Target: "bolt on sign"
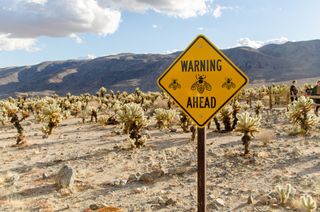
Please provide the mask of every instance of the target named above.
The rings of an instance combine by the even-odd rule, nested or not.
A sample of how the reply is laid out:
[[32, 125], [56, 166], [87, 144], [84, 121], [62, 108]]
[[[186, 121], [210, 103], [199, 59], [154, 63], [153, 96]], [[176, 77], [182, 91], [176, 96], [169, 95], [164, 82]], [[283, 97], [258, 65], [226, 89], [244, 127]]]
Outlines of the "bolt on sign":
[[230, 100], [249, 82], [248, 78], [240, 69], [203, 35], [199, 35], [177, 58], [158, 79], [158, 86], [162, 89], [180, 106], [199, 127], [204, 127]]

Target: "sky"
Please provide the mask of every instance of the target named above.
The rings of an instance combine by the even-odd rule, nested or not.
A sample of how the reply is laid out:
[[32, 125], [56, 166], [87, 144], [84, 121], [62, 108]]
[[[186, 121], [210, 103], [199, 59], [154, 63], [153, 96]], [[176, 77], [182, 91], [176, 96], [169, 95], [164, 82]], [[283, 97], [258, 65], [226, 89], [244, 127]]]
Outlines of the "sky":
[[0, 68], [7, 67], [36, 64], [45, 61], [50, 61], [72, 59], [93, 59], [97, 57], [121, 53], [155, 53], [166, 54], [185, 49], [197, 35], [203, 34], [220, 49], [230, 48], [240, 46], [249, 46], [253, 48], [257, 48], [270, 43], [282, 44], [288, 41], [296, 41], [320, 39], [320, 0], [314, 0], [167, 0], [0, 0]]

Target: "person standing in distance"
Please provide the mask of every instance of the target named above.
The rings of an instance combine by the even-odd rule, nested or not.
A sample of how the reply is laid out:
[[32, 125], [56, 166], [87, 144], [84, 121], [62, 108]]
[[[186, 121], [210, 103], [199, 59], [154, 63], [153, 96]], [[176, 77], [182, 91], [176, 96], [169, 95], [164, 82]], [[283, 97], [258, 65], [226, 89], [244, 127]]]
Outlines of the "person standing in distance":
[[293, 79], [292, 84], [290, 87], [290, 96], [291, 102], [296, 101], [298, 97], [298, 90], [296, 86], [297, 81], [295, 79], [294, 81]]
[[[318, 79], [317, 84], [312, 90], [312, 96], [320, 96], [320, 79], [319, 81]], [[320, 107], [319, 105], [318, 106], [317, 105], [315, 109], [315, 113], [318, 117], [318, 112]], [[316, 104], [320, 104], [320, 99], [314, 99], [314, 103]]]

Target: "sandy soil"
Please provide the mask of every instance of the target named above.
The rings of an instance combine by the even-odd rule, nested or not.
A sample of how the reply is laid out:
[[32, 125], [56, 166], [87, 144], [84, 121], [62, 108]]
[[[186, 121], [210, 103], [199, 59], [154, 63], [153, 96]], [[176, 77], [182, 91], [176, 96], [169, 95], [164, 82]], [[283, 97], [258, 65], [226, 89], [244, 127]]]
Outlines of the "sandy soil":
[[[51, 137], [43, 140], [41, 132], [41, 125], [35, 123], [32, 117], [23, 123], [26, 130], [29, 142], [26, 147], [14, 147], [16, 131], [12, 126], [0, 126], [0, 211], [84, 211], [94, 204], [98, 206], [107, 205], [122, 208], [126, 211], [196, 211], [197, 197], [196, 170], [197, 172], [196, 142], [190, 141], [191, 133], [183, 133], [179, 126], [175, 126], [177, 132], [156, 129], [153, 122], [149, 127], [148, 132], [150, 138], [145, 148], [131, 150], [125, 135], [118, 135], [121, 130], [119, 126], [111, 126], [103, 127], [93, 123], [80, 124], [80, 119], [73, 118], [65, 121], [56, 129]], [[243, 147], [240, 141], [241, 137], [240, 133], [216, 133], [214, 124], [207, 131], [207, 187], [208, 211], [303, 211], [300, 201], [301, 194], [309, 194], [320, 203], [320, 140], [319, 125], [308, 137], [298, 136], [289, 136], [290, 127], [283, 115], [283, 110], [274, 109], [269, 115], [265, 112], [261, 131], [252, 142], [250, 147], [252, 154], [248, 157], [242, 157]], [[64, 164], [70, 164], [76, 171], [76, 179], [75, 184], [72, 188], [58, 190], [55, 185], [54, 176]], [[291, 183], [295, 191], [285, 206], [279, 205], [275, 185], [285, 185]], [[162, 176], [156, 177], [150, 182], [138, 181], [126, 182], [131, 174], [140, 176], [146, 173], [163, 173]], [[246, 204], [250, 194], [253, 198], [253, 204]]]

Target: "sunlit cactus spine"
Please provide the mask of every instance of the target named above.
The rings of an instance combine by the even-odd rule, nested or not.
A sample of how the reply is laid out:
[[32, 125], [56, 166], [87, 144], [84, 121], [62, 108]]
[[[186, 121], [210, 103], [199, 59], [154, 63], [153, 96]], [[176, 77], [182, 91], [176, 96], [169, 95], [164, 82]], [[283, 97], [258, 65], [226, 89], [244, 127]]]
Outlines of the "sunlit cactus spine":
[[120, 121], [124, 126], [124, 133], [129, 134], [129, 137], [132, 142], [131, 143], [133, 147], [138, 148], [142, 147], [145, 143], [146, 139], [142, 134], [142, 129], [147, 126], [148, 122], [144, 114], [144, 112], [142, 108], [139, 104], [133, 103], [128, 103], [124, 105], [123, 105], [119, 111], [117, 112]]
[[287, 115], [289, 119], [290, 122], [295, 125], [300, 127], [301, 130], [301, 134], [308, 134], [312, 128], [316, 125], [317, 121], [316, 116], [312, 113], [313, 105], [313, 100], [307, 97], [303, 96], [300, 96], [297, 101], [295, 101], [291, 104], [288, 105], [288, 111]]
[[304, 208], [305, 208], [306, 212], [312, 212], [316, 210], [317, 206], [316, 201], [311, 197], [313, 196], [308, 195], [304, 195], [301, 197], [301, 201]]
[[241, 108], [241, 105], [240, 104], [237, 100], [233, 102], [232, 105], [232, 114], [233, 120], [232, 129], [235, 129], [238, 120], [237, 115], [239, 112]]
[[70, 109], [71, 113], [71, 115], [75, 116], [73, 117], [78, 117], [78, 116], [83, 109], [84, 107], [85, 109], [85, 105], [82, 104], [82, 102], [78, 101], [72, 104]]
[[159, 108], [155, 109], [155, 116], [154, 114], [156, 121], [157, 119], [157, 127], [161, 129], [165, 127], [166, 128], [171, 128], [173, 124], [176, 120], [177, 115], [176, 111], [171, 109], [167, 110], [162, 108]]
[[184, 133], [185, 132], [189, 132], [190, 130], [191, 121], [189, 117], [183, 112], [181, 111], [179, 115], [180, 119], [180, 125]]
[[217, 117], [215, 117], [213, 118], [217, 131], [220, 132], [221, 130], [221, 126]]
[[[16, 143], [18, 145], [25, 143], [26, 143], [26, 138], [24, 134], [24, 129], [20, 123], [28, 117], [29, 117], [29, 112], [25, 110], [20, 110], [15, 104], [10, 102], [6, 102], [3, 106], [4, 110], [7, 114], [7, 116], [10, 120], [10, 121], [16, 129], [18, 133]], [[20, 118], [19, 116], [20, 113]]]
[[90, 114], [90, 118], [91, 116], [90, 121], [91, 122], [95, 121], [97, 124], [98, 118], [98, 113], [96, 108], [91, 107], [90, 109], [89, 107]]
[[232, 118], [232, 107], [228, 105], [229, 106], [225, 106], [220, 112], [220, 116], [219, 117], [222, 122], [223, 122], [225, 129], [226, 132], [231, 131], [232, 131], [232, 124], [231, 126]]
[[243, 135], [241, 139], [243, 146], [244, 144], [245, 149], [244, 153], [246, 156], [249, 152], [249, 148], [250, 142], [252, 138], [254, 133], [259, 132], [260, 122], [260, 118], [256, 116], [251, 116], [248, 112], [244, 112], [237, 115], [238, 119], [237, 127], [236, 127], [235, 131], [243, 133]]
[[279, 201], [281, 205], [285, 205], [285, 204], [288, 200], [290, 198], [290, 194], [291, 195], [293, 190], [291, 185], [289, 184], [288, 184], [284, 187], [283, 187], [279, 185], [275, 187], [278, 194]]
[[37, 118], [40, 122], [44, 122], [47, 123], [44, 127], [43, 125], [42, 131], [44, 134], [44, 136], [42, 137], [46, 138], [52, 134], [53, 129], [57, 127], [61, 122], [62, 121], [61, 108], [55, 103], [51, 103], [53, 104], [47, 104], [40, 113]]
[[107, 90], [105, 87], [101, 87], [98, 92], [99, 96], [103, 98], [104, 98], [105, 94], [106, 94]]
[[259, 101], [256, 101], [254, 108], [255, 106], [255, 113], [256, 115], [260, 115], [261, 111], [264, 107], [264, 105], [262, 101], [258, 100]]
[[8, 118], [7, 113], [4, 107], [1, 107], [1, 103], [0, 106], [0, 123], [1, 125], [5, 125], [5, 121], [6, 122]]

